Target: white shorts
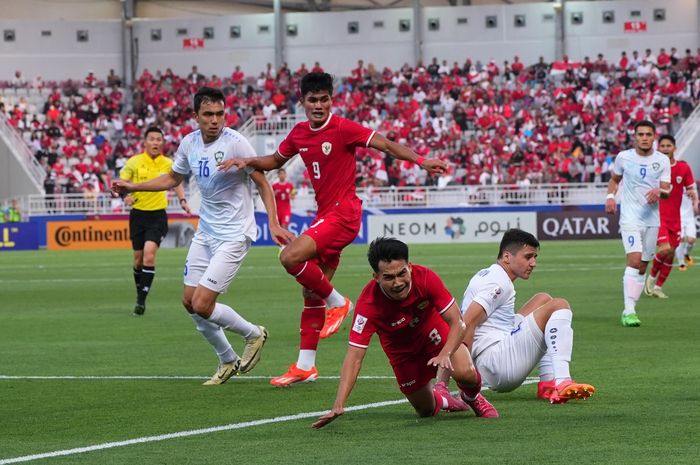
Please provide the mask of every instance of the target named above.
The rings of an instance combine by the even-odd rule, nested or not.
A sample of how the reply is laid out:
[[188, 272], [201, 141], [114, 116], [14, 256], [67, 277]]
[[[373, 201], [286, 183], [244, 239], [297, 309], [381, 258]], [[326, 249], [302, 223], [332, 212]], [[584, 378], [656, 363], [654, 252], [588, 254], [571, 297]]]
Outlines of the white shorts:
[[680, 234], [682, 239], [687, 237], [691, 237], [696, 238], [697, 236], [697, 229], [695, 221], [695, 217], [693, 216], [691, 221], [690, 217], [687, 222], [682, 218], [681, 226], [681, 230]]
[[499, 392], [509, 392], [522, 385], [527, 376], [539, 362], [546, 352], [546, 346], [543, 333], [538, 326], [532, 313], [524, 317], [518, 314], [515, 315], [514, 328], [510, 335], [506, 335], [501, 341], [483, 350], [475, 359], [475, 364], [481, 374], [483, 382], [492, 389]]
[[227, 242], [214, 239], [204, 233], [197, 231], [190, 246], [184, 268], [184, 282], [185, 286], [195, 287], [200, 285], [218, 293], [225, 293], [238, 271], [246, 255], [251, 243], [249, 239], [243, 241]]
[[649, 227], [644, 226], [636, 227], [629, 227], [625, 226], [620, 229], [623, 244], [626, 254], [637, 252], [642, 254], [642, 261], [648, 262], [652, 260], [656, 252], [656, 248], [659, 226]]

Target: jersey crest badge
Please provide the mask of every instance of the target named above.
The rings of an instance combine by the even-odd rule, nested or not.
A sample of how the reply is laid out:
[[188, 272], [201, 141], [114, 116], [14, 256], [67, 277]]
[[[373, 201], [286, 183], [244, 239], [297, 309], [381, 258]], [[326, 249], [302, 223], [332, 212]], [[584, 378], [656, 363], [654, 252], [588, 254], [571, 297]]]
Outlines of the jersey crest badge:
[[367, 321], [367, 318], [363, 317], [363, 316], [358, 314], [352, 329], [355, 333], [361, 334], [363, 331]]
[[676, 182], [677, 184], [681, 184], [683, 179], [683, 177], [681, 176], [677, 176], [676, 178]]
[[324, 142], [321, 147], [324, 155], [329, 155], [331, 152], [332, 148], [332, 144], [329, 142]]
[[222, 151], [217, 151], [214, 155], [215, 160], [217, 165], [221, 163], [224, 159], [224, 152]]
[[658, 162], [654, 162], [653, 164], [652, 162], [652, 168], [654, 171], [658, 171], [660, 167], [660, 164]]
[[502, 292], [502, 290], [500, 287], [496, 286], [489, 292], [489, 296], [490, 296], [492, 300], [496, 300]]

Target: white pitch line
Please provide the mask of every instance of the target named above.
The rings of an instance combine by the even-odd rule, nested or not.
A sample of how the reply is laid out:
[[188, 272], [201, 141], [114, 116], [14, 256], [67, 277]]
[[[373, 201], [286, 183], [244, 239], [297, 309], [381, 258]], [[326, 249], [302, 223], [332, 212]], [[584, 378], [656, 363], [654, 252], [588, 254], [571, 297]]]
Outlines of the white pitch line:
[[[121, 441], [111, 442], [76, 448], [4, 459], [0, 459], [0, 465], [4, 465], [25, 462], [47, 458], [82, 454], [89, 452], [146, 443], [157, 442], [173, 439], [202, 435], [211, 433], [241, 429], [264, 425], [318, 417], [329, 411], [323, 411], [309, 412], [231, 424], [219, 426], [144, 437]], [[379, 402], [355, 406], [346, 407], [345, 412], [358, 411], [402, 404], [408, 402], [406, 398], [397, 400]], [[533, 384], [539, 380], [536, 378], [527, 378], [523, 384]]]

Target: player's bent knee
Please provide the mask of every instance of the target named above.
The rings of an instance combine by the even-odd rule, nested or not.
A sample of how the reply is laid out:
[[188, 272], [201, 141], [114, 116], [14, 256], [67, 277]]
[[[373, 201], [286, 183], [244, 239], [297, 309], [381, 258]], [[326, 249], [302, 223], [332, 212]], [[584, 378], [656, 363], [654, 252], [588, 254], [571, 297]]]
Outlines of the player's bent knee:
[[560, 298], [553, 298], [550, 303], [553, 311], [564, 309], [568, 309], [571, 310], [571, 307], [569, 303], [566, 299]]

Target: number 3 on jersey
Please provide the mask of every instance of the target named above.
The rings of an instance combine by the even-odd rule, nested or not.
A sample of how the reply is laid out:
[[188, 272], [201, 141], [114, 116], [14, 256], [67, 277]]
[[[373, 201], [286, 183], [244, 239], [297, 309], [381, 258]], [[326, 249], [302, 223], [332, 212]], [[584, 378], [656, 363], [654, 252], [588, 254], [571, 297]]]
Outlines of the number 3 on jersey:
[[442, 342], [442, 340], [441, 336], [436, 328], [433, 328], [428, 335], [429, 340], [437, 346], [438, 345]]
[[318, 161], [314, 161], [313, 163], [312, 161], [312, 167], [314, 179], [320, 179], [321, 177], [321, 173], [320, 164]]

